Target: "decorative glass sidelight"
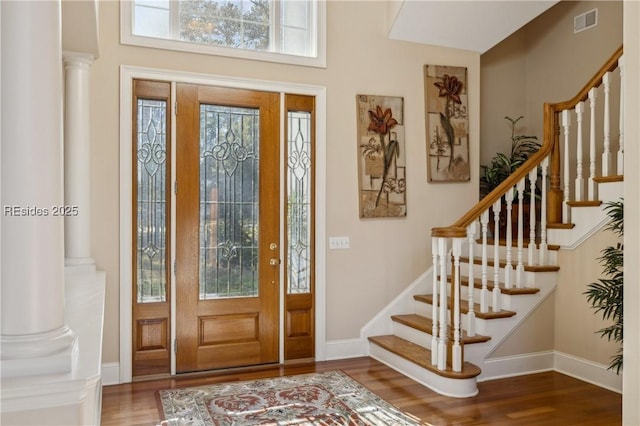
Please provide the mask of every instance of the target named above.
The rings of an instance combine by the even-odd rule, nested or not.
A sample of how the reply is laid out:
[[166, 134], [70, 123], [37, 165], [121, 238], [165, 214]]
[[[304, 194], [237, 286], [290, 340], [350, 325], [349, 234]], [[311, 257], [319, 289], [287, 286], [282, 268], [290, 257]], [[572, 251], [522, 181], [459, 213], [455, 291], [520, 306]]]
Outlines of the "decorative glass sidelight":
[[136, 155], [137, 185], [136, 190], [137, 200], [137, 230], [136, 246], [137, 272], [137, 303], [165, 302], [167, 281], [166, 256], [167, 226], [166, 206], [167, 154], [166, 127], [167, 102], [162, 100], [139, 99], [137, 103], [137, 130]]
[[239, 297], [255, 297], [259, 294], [258, 275], [259, 181], [259, 109], [243, 108], [203, 104], [200, 108], [200, 206], [199, 291], [200, 300]]
[[291, 294], [311, 293], [311, 275], [312, 271], [311, 256], [312, 229], [311, 225], [312, 187], [312, 178], [311, 113], [288, 111], [287, 172], [287, 281], [288, 285], [287, 292]]

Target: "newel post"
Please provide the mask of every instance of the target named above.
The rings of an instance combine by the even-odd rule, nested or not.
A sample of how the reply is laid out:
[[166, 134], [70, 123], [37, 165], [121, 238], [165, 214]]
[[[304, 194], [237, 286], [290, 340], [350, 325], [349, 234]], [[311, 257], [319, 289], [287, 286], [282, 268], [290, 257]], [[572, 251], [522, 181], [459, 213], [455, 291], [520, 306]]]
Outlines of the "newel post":
[[551, 155], [550, 153], [549, 180], [547, 220], [548, 223], [562, 223], [562, 212], [563, 192], [560, 185], [562, 180], [560, 178], [561, 164], [559, 142], [560, 126], [559, 125], [558, 116], [555, 112], [552, 104], [546, 103], [544, 106], [544, 120], [545, 124], [544, 133], [544, 144], [552, 144]]

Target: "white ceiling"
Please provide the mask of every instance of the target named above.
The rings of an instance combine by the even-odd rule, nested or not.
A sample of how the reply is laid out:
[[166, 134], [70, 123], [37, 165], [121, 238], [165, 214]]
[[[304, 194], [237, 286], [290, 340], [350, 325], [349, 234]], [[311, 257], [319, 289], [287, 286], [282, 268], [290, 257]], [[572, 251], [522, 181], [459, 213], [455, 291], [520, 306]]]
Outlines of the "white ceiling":
[[484, 53], [537, 16], [558, 2], [541, 0], [504, 0], [500, 1], [476, 0], [406, 0], [396, 7], [397, 13], [391, 24], [389, 38], [394, 39], [468, 50]]

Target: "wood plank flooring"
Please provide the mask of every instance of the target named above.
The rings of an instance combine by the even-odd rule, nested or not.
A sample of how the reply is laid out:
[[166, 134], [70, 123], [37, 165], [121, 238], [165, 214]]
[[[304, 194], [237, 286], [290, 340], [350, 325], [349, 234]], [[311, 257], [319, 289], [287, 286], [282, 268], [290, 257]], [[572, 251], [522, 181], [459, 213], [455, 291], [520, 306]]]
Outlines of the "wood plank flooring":
[[102, 425], [134, 426], [139, 425], [149, 426], [158, 424], [162, 418], [156, 391], [161, 389], [178, 388], [230, 381], [237, 381], [340, 369], [384, 399], [421, 419], [428, 425], [600, 425], [621, 425], [622, 399], [621, 395], [555, 372], [549, 372], [479, 383], [479, 396], [463, 399], [449, 398], [436, 393], [371, 358], [364, 357], [351, 359], [297, 365], [264, 367], [242, 371], [210, 373], [103, 387]]

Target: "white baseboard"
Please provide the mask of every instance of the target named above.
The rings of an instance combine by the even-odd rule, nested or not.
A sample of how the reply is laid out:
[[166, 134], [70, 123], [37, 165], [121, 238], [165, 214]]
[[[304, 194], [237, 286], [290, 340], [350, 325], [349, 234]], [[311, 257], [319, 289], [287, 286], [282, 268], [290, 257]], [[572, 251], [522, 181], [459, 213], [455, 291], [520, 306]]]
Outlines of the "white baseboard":
[[618, 393], [622, 393], [622, 375], [617, 375], [614, 371], [608, 370], [606, 365], [601, 364], [556, 351], [555, 353], [554, 368], [556, 371], [581, 380]]
[[103, 386], [120, 384], [120, 364], [117, 362], [113, 362], [109, 363], [103, 363], [101, 367], [102, 384]]
[[357, 339], [350, 339], [330, 341], [325, 343], [325, 360], [333, 360], [351, 358], [359, 357], [368, 355], [368, 342], [364, 339], [359, 338]]
[[534, 353], [487, 359], [482, 367], [482, 374], [478, 377], [478, 382], [547, 371], [555, 371], [618, 393], [622, 393], [622, 377], [607, 369], [607, 366], [557, 351], [546, 351]]
[[478, 379], [479, 382], [497, 379], [541, 372], [554, 370], [554, 351], [540, 352], [495, 358], [487, 359], [481, 367], [482, 372]]
[[[482, 368], [482, 373], [478, 378], [478, 382], [554, 370], [561, 373], [618, 393], [622, 393], [622, 375], [618, 375], [607, 369], [607, 366], [557, 351], [545, 351], [534, 353], [487, 359]], [[367, 343], [364, 339], [346, 339], [326, 342], [326, 360], [337, 360], [365, 356], [369, 355]], [[102, 363], [102, 382], [103, 386], [120, 384], [120, 367], [118, 362]]]

